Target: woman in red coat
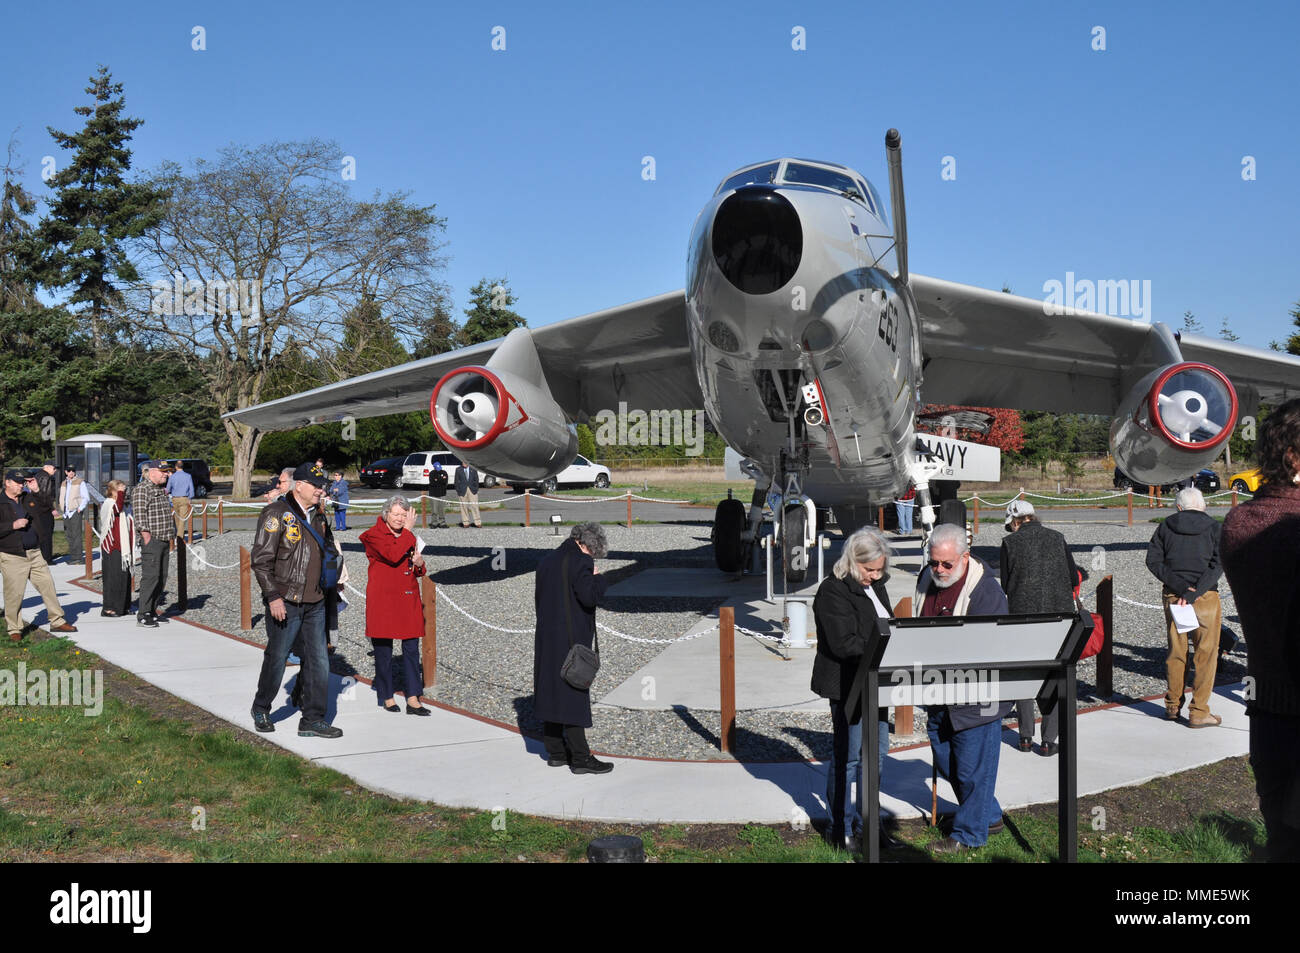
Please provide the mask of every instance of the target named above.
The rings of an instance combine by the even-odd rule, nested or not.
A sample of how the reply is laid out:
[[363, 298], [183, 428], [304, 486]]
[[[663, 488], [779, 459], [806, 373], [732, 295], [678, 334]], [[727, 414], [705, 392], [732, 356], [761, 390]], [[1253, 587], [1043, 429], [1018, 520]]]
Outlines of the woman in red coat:
[[399, 495], [387, 501], [375, 525], [360, 535], [369, 563], [366, 597], [366, 632], [374, 647], [375, 667], [374, 689], [387, 712], [401, 712], [394, 693], [392, 677], [392, 649], [394, 640], [403, 640], [402, 654], [407, 714], [427, 716], [431, 713], [418, 702], [424, 683], [420, 669], [418, 640], [425, 630], [418, 580], [427, 570], [416, 539], [408, 527], [413, 517], [412, 505]]

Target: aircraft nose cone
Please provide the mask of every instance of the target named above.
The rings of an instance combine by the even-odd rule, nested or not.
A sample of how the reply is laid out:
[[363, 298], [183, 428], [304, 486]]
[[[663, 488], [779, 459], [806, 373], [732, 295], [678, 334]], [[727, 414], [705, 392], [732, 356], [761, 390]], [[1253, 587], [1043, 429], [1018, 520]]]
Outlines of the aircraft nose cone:
[[774, 292], [789, 282], [798, 269], [802, 257], [803, 237], [798, 212], [784, 196], [768, 187], [743, 187], [722, 202], [715, 214], [712, 230], [712, 251], [718, 267], [730, 283], [744, 293], [759, 295]]

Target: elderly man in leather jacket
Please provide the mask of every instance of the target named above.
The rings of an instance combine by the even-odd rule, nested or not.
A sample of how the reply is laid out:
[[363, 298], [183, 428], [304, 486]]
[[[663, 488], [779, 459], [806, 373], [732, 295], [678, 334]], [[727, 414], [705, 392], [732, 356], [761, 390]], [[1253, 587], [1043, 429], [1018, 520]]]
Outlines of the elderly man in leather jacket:
[[251, 553], [251, 566], [266, 605], [267, 642], [257, 692], [250, 712], [257, 731], [275, 731], [269, 712], [283, 679], [285, 664], [296, 637], [299, 641], [302, 666], [299, 676], [304, 688], [299, 737], [339, 738], [343, 732], [325, 721], [329, 671], [325, 629], [326, 601], [325, 554], [334, 552], [332, 533], [321, 503], [327, 482], [324, 474], [311, 464], [303, 464], [293, 472], [294, 486], [285, 496], [263, 508]]

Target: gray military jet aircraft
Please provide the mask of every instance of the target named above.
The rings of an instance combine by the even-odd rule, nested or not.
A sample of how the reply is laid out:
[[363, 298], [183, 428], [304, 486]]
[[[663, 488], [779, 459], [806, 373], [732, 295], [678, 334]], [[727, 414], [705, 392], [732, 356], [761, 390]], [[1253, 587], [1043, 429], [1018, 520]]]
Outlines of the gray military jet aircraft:
[[749, 165], [724, 179], [697, 218], [688, 245], [686, 288], [539, 328], [514, 330], [504, 338], [390, 368], [227, 414], [264, 431], [428, 407], [441, 441], [475, 466], [510, 480], [541, 481], [568, 467], [577, 452], [575, 424], [621, 404], [644, 411], [702, 407], [757, 485], [748, 525], [738, 500], [720, 505], [713, 540], [720, 569], [738, 571], [756, 532], [762, 498], [779, 499], [779, 529], [787, 582], [802, 582], [819, 509], [831, 508], [846, 531], [870, 520], [874, 507], [915, 483], [924, 526], [933, 523], [928, 482], [937, 475], [962, 477], [950, 440], [945, 461], [933, 435], [918, 441], [914, 423], [922, 402], [1113, 415], [1111, 445], [1118, 467], [1143, 483], [1164, 484], [1192, 474], [1218, 456], [1242, 413], [1300, 392], [1300, 359], [1208, 338], [1179, 336], [1164, 325], [1057, 307], [1032, 299], [909, 273], [899, 134], [891, 128], [886, 137], [893, 229], [876, 189], [856, 171], [833, 163], [787, 158]]

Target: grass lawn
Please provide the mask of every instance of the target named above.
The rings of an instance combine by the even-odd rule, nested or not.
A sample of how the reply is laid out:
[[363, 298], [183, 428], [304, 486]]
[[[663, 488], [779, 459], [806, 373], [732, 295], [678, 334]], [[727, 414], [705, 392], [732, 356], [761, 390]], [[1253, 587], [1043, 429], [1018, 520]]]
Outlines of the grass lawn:
[[[283, 751], [251, 732], [234, 727], [61, 640], [40, 633], [0, 648], [0, 670], [102, 669], [106, 698], [99, 716], [87, 716], [81, 707], [34, 707], [0, 703], [0, 861], [62, 860], [67, 861], [390, 861], [394, 856], [429, 861], [577, 861], [593, 837], [618, 832], [641, 836], [652, 861], [763, 862], [848, 862], [849, 856], [831, 850], [809, 825], [617, 825], [554, 821], [506, 812], [474, 812], [394, 799], [370, 792], [340, 774]], [[1080, 858], [1085, 861], [1243, 861], [1258, 853], [1263, 834], [1244, 757], [1136, 787], [1080, 799]], [[1055, 857], [1055, 807], [1050, 805], [1017, 812], [985, 849], [955, 858], [955, 862], [1046, 861]], [[910, 845], [894, 859], [925, 862], [933, 858], [922, 846], [939, 835], [919, 822], [907, 822], [897, 834]], [[1216, 810], [1190, 814], [1185, 804], [1217, 805]], [[1110, 822], [1104, 830], [1093, 830], [1099, 807]]]

